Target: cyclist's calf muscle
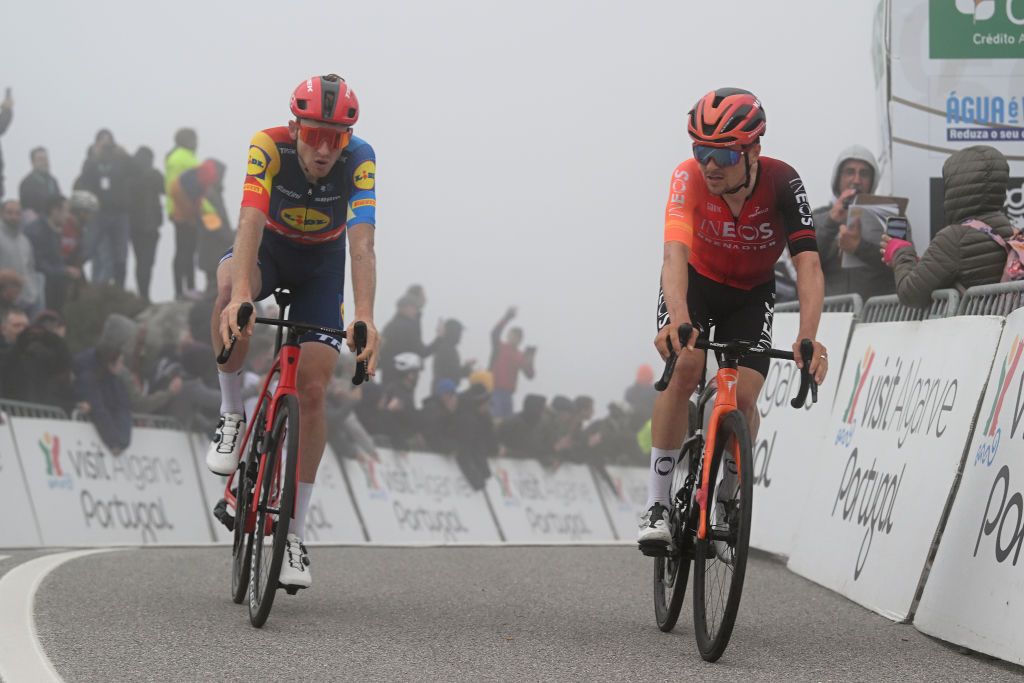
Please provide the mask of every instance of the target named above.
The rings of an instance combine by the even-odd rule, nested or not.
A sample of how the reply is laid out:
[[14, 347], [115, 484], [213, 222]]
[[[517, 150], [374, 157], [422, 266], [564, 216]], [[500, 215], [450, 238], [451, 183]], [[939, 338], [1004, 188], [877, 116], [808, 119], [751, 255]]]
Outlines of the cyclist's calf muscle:
[[657, 395], [652, 418], [652, 445], [656, 448], [668, 450], [680, 448], [687, 429], [688, 413], [687, 402], [699, 383], [705, 355], [702, 351], [691, 351], [683, 354], [678, 361], [668, 388]]

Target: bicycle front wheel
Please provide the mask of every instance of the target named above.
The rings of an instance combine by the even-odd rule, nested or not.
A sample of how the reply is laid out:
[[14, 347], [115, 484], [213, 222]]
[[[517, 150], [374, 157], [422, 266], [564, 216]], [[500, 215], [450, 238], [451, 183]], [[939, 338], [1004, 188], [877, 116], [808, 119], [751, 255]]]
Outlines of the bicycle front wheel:
[[249, 432], [249, 441], [243, 444], [243, 457], [237, 473], [235, 523], [233, 534], [232, 583], [231, 588], [232, 600], [239, 605], [245, 600], [249, 581], [252, 549], [254, 542], [254, 526], [247, 527], [248, 518], [252, 508], [252, 502], [255, 498], [254, 488], [259, 460], [259, 447], [262, 440], [266, 410], [270, 403], [270, 395], [265, 395], [262, 399]]
[[299, 436], [299, 410], [297, 397], [289, 394], [281, 398], [264, 456], [265, 464], [256, 510], [255, 542], [253, 547], [249, 585], [249, 602], [250, 620], [253, 626], [261, 627], [269, 615], [276, 592], [290, 521], [294, 514]]
[[[687, 528], [684, 517], [685, 503], [679, 500], [677, 492], [673, 496], [670, 514], [675, 551], [668, 557], [654, 557], [654, 577], [653, 581], [655, 614], [659, 629], [665, 632], [671, 631], [678, 620], [689, 576], [692, 553], [692, 530]], [[682, 489], [689, 472], [689, 467], [683, 470], [682, 465], [691, 465], [694, 458], [699, 456], [691, 441], [688, 451], [681, 456], [674, 473], [672, 491], [678, 492]], [[689, 419], [686, 439], [692, 437], [699, 423], [698, 411], [694, 402], [688, 401]]]
[[[694, 565], [694, 615], [695, 633], [701, 657], [709, 662], [717, 661], [725, 651], [734, 627], [741, 596], [749, 547], [753, 487], [751, 441], [745, 416], [735, 409], [724, 417], [719, 426], [709, 474], [707, 539], [696, 541]], [[736, 451], [726, 451], [725, 447], [735, 439]], [[738, 453], [738, 463], [733, 455]]]

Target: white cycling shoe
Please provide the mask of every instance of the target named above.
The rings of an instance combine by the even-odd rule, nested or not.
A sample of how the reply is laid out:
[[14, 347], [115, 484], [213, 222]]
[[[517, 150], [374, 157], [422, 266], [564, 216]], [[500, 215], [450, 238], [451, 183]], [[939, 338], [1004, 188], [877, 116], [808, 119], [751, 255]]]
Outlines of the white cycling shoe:
[[237, 468], [240, 457], [241, 445], [244, 437], [245, 423], [243, 415], [235, 413], [222, 414], [206, 456], [206, 463], [209, 469], [216, 474], [230, 476]]
[[639, 549], [645, 554], [661, 555], [665, 553], [671, 548], [672, 538], [669, 526], [669, 515], [668, 508], [659, 503], [655, 503], [642, 515], [638, 539]]
[[297, 535], [289, 533], [287, 537], [287, 543], [278, 581], [283, 586], [297, 588], [307, 588], [311, 586], [310, 560], [306, 549], [301, 539]]

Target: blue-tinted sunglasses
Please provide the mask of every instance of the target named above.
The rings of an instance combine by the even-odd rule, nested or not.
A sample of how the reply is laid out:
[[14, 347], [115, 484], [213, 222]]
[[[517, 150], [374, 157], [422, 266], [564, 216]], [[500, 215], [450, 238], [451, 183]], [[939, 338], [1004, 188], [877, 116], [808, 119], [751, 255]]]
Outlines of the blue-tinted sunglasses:
[[715, 147], [700, 145], [693, 145], [693, 155], [700, 165], [706, 165], [710, 160], [714, 160], [717, 166], [722, 167], [727, 167], [732, 166], [738, 163], [742, 157], [742, 151], [727, 148]]

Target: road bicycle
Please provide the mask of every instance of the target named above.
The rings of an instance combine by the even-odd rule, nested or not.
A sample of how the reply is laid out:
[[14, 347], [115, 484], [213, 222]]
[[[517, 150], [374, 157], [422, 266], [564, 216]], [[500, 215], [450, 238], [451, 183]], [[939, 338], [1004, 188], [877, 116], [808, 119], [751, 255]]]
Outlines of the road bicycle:
[[[280, 313], [277, 319], [257, 317], [255, 323], [277, 326], [276, 357], [263, 382], [252, 420], [248, 422], [241, 448], [242, 456], [235, 474], [227, 479], [224, 496], [214, 510], [215, 516], [233, 532], [231, 583], [232, 600], [240, 604], [248, 597], [250, 622], [256, 627], [262, 627], [269, 615], [277, 588], [282, 587], [293, 596], [300, 588], [279, 585], [278, 578], [285, 550], [289, 524], [294, 514], [299, 456], [299, 430], [300, 418], [296, 382], [301, 352], [299, 337], [308, 332], [329, 335], [339, 339], [347, 337], [344, 330], [312, 325], [285, 319], [285, 311], [290, 301], [290, 293], [277, 290], [275, 296]], [[367, 331], [365, 323], [358, 321], [352, 329], [358, 355], [366, 345]], [[238, 313], [238, 328], [243, 329], [253, 314], [251, 304], [243, 304]], [[358, 386], [367, 378], [366, 362], [359, 362], [352, 381]], [[231, 342], [218, 357], [218, 363], [227, 362], [236, 341], [232, 335]]]
[[[677, 465], [688, 459], [687, 471], [675, 468], [681, 480], [668, 510], [673, 538], [667, 550], [641, 546], [643, 553], [654, 557], [654, 599], [656, 620], [662, 632], [674, 629], [682, 605], [692, 560], [694, 573], [693, 608], [695, 634], [701, 657], [710, 662], [718, 661], [726, 649], [734, 627], [742, 592], [749, 546], [754, 472], [751, 438], [746, 418], [737, 406], [738, 361], [746, 356], [759, 355], [794, 361], [792, 351], [755, 348], [753, 342], [733, 341], [721, 343], [698, 337], [695, 348], [715, 352], [720, 366], [713, 382], [706, 382], [706, 371], [698, 384], [697, 401], [688, 401], [689, 421], [688, 433], [677, 458]], [[799, 348], [803, 362], [800, 389], [790, 404], [796, 408], [804, 406], [809, 389], [812, 402], [817, 402], [817, 387], [809, 371], [813, 348], [811, 340], [803, 339]], [[654, 385], [659, 392], [668, 388], [678, 357], [673, 351], [667, 361], [662, 378]], [[693, 327], [688, 324], [679, 325], [679, 340], [689, 340]], [[713, 408], [707, 417], [708, 404], [713, 402]]]

